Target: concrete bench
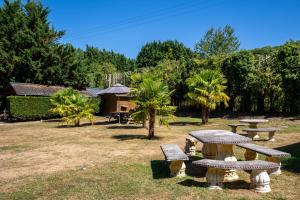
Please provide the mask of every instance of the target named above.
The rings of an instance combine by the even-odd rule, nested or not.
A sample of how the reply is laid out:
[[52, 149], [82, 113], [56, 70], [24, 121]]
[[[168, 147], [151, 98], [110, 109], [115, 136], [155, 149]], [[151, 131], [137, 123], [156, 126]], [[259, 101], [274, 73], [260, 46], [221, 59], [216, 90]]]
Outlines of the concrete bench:
[[160, 146], [163, 153], [167, 162], [170, 162], [169, 166], [170, 170], [171, 176], [176, 176], [180, 177], [185, 176], [185, 169], [186, 167], [184, 162], [185, 160], [189, 160], [188, 156], [181, 150], [177, 144], [164, 144]]
[[268, 171], [270, 174], [274, 174], [277, 175], [281, 174], [281, 168], [280, 170], [281, 164], [281, 158], [286, 157], [291, 157], [291, 154], [277, 150], [266, 147], [265, 147], [250, 143], [239, 143], [241, 144], [237, 144], [237, 146], [242, 148], [246, 149], [245, 153], [244, 155], [246, 160], [254, 160], [258, 159], [258, 153], [262, 154], [266, 156], [266, 161], [274, 162], [278, 164], [279, 165], [278, 168], [273, 169]]
[[187, 154], [189, 156], [195, 156], [196, 152], [196, 145], [198, 142], [198, 140], [192, 137], [187, 137], [186, 140], [185, 146], [184, 151], [185, 149], [185, 154]]
[[247, 132], [248, 136], [253, 139], [255, 139], [257, 137], [257, 133], [260, 132], [268, 132], [269, 134], [269, 141], [273, 141], [271, 142], [275, 141], [274, 136], [276, 131], [278, 131], [278, 129], [276, 128], [271, 127], [273, 128], [251, 128], [243, 129], [243, 131]]
[[208, 169], [206, 173], [206, 180], [209, 185], [209, 189], [222, 189], [224, 180], [225, 170], [231, 169], [240, 170], [251, 170], [250, 179], [251, 183], [249, 187], [257, 192], [263, 193], [271, 191], [270, 184], [270, 178], [267, 172], [270, 169], [277, 168], [279, 164], [271, 162], [259, 160], [245, 161], [225, 161], [221, 160], [201, 159], [203, 160], [194, 161], [193, 164], [197, 166], [207, 167]]
[[237, 127], [240, 126], [249, 126], [249, 124], [228, 124], [228, 126], [230, 126], [232, 130], [233, 133], [237, 133]]

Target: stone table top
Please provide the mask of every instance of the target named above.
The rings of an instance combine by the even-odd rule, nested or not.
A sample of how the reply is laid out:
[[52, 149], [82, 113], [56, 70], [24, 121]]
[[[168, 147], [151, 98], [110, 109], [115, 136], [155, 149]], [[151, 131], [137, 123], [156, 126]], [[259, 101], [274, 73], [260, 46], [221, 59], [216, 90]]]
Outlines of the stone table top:
[[222, 130], [201, 130], [197, 131], [193, 131], [188, 134], [194, 137], [198, 140], [203, 143], [216, 144], [231, 144], [246, 143], [252, 141], [250, 138], [228, 131]]
[[243, 120], [239, 120], [239, 122], [246, 123], [251, 123], [249, 124], [254, 123], [254, 124], [261, 123], [265, 123], [269, 121], [270, 120], [262, 119], [241, 119]]

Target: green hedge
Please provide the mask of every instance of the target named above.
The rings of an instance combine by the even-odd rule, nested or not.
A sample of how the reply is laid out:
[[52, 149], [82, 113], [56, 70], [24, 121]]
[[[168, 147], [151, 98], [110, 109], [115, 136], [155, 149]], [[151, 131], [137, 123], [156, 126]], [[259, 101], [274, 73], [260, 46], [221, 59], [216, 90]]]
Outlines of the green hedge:
[[56, 117], [56, 115], [48, 111], [51, 106], [50, 97], [43, 97], [23, 96], [9, 96], [8, 98], [7, 96], [9, 112], [12, 119], [23, 120], [45, 119]]

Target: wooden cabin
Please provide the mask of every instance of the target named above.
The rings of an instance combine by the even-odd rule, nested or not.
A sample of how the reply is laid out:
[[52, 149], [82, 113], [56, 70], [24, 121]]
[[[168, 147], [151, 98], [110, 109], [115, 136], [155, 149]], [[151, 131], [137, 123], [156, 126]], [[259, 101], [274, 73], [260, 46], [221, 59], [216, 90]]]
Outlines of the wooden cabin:
[[118, 113], [123, 112], [125, 113], [130, 111], [130, 110], [135, 108], [135, 104], [131, 101], [132, 97], [128, 94], [130, 93], [130, 89], [127, 87], [120, 84], [117, 84], [109, 88], [102, 90], [99, 94], [101, 97], [102, 113], [106, 115], [112, 113]]

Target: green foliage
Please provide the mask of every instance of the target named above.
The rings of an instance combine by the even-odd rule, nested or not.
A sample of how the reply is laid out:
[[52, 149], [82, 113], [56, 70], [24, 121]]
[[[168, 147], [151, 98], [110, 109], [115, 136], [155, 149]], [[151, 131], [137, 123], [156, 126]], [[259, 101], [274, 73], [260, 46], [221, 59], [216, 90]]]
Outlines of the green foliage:
[[277, 56], [276, 68], [277, 72], [281, 75], [284, 95], [284, 111], [291, 113], [300, 113], [300, 93], [294, 90], [300, 88], [300, 41], [290, 41], [284, 45], [279, 48]]
[[5, 0], [0, 10], [0, 86], [0, 90], [6, 87], [10, 81], [27, 82], [34, 82], [38, 83], [43, 81], [45, 77], [43, 71], [49, 64], [49, 57], [53, 57], [52, 46], [56, 44], [56, 42], [65, 32], [55, 30], [49, 23], [47, 19], [49, 12], [48, 8], [43, 7], [40, 1], [28, 1], [24, 4], [20, 1], [11, 1]]
[[167, 60], [184, 60], [186, 61], [194, 57], [194, 55], [192, 51], [181, 43], [177, 41], [172, 41], [168, 40], [163, 42], [159, 41], [154, 41], [143, 46], [137, 57], [136, 64], [138, 68], [144, 68], [153, 67], [157, 66], [159, 62], [166, 59]]
[[11, 118], [13, 119], [22, 120], [27, 120], [42, 119], [51, 118], [56, 116], [58, 116], [48, 111], [49, 110], [51, 106], [50, 99], [49, 97], [43, 97], [23, 96], [9, 96], [8, 98], [7, 96], [9, 110]]
[[227, 25], [222, 29], [220, 28], [216, 29], [212, 28], [207, 31], [204, 36], [200, 41], [196, 43], [195, 48], [195, 50], [201, 57], [206, 58], [213, 56], [225, 55], [234, 52], [238, 50], [240, 45], [238, 38], [234, 35], [234, 30], [231, 26]]
[[104, 63], [108, 63], [114, 66], [115, 66], [116, 70], [123, 72], [129, 71], [133, 71], [135, 68], [135, 64], [134, 60], [130, 59], [126, 57], [122, 54], [116, 53], [112, 51], [108, 51], [104, 49], [101, 50], [97, 48], [91, 46], [87, 46], [86, 49], [87, 50], [83, 53], [85, 54], [85, 58], [88, 64], [95, 63], [99, 63], [97, 64], [103, 65]]
[[226, 86], [225, 85], [227, 81], [224, 77], [222, 73], [216, 70], [204, 70], [197, 74], [196, 74], [187, 79], [187, 84], [189, 87], [189, 91], [186, 95], [193, 101], [202, 106], [202, 123], [207, 123], [208, 121], [209, 112], [216, 109], [216, 108], [222, 101], [227, 107], [228, 105], [229, 97], [225, 93]]
[[168, 118], [172, 118], [172, 114], [175, 112], [175, 108], [172, 106], [170, 106], [170, 97], [171, 93], [166, 85], [160, 80], [152, 77], [144, 78], [142, 80], [136, 88], [133, 88], [133, 96], [135, 97], [134, 101], [137, 105], [137, 109], [133, 116], [136, 116], [143, 120], [149, 117], [149, 132], [148, 137], [150, 139], [154, 137], [155, 119], [157, 114], [162, 116], [160, 122], [167, 125]]
[[92, 122], [93, 122], [93, 114], [95, 111], [95, 106], [96, 108], [95, 102], [90, 100], [86, 97], [85, 97], [79, 92], [71, 88], [66, 88], [68, 89], [61, 90], [56, 93], [52, 96], [50, 100], [53, 106], [54, 107], [50, 110], [54, 113], [55, 113], [59, 114], [62, 118], [62, 120], [68, 124], [79, 126], [80, 124], [80, 120], [83, 119], [87, 119]]

